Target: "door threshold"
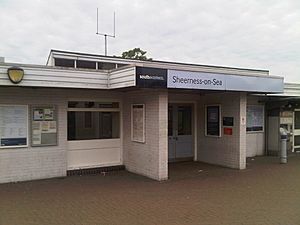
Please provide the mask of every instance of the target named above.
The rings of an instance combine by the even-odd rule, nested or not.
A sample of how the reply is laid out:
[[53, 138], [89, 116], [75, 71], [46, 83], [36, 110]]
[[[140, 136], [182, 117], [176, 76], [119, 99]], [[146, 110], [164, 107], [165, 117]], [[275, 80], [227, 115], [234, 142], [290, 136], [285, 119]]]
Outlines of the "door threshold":
[[189, 162], [194, 161], [194, 157], [186, 157], [182, 158], [178, 158], [172, 159], [168, 159], [168, 163], [172, 163], [183, 162]]

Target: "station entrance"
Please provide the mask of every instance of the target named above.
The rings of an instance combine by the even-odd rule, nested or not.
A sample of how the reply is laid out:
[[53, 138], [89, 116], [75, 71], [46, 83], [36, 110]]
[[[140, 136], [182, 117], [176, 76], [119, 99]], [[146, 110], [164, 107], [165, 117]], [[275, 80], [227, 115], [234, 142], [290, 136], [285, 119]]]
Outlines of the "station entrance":
[[172, 103], [168, 105], [168, 158], [169, 162], [182, 161], [192, 161], [194, 156], [193, 141], [193, 128], [192, 124], [193, 118], [193, 104], [178, 104]]

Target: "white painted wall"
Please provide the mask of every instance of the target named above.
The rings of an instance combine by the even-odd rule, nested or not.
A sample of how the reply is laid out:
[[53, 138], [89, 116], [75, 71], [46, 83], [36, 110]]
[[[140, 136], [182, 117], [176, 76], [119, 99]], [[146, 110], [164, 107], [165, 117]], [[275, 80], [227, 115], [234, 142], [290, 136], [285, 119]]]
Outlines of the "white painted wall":
[[67, 165], [67, 170], [80, 169], [108, 166], [122, 165], [121, 156], [121, 141], [119, 138], [117, 139], [90, 140], [78, 141], [68, 141]]
[[[0, 66], [0, 86], [9, 86], [32, 87], [43, 87], [66, 88], [96, 89], [110, 89], [135, 86], [135, 67], [131, 66], [124, 67], [114, 70], [109, 71], [101, 70], [85, 69], [63, 68], [57, 67], [43, 66], [16, 64], [4, 64]], [[24, 70], [24, 78], [20, 83], [13, 85], [9, 79], [7, 75], [7, 69], [16, 65]]]

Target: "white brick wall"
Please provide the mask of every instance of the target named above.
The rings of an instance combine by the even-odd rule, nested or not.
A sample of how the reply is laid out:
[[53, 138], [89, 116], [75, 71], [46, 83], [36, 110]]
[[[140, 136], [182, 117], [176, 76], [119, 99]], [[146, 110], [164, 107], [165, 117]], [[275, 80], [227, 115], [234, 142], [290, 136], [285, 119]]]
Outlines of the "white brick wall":
[[[30, 88], [5, 87], [0, 87], [0, 104], [12, 104], [35, 105], [56, 105], [58, 112], [58, 146], [38, 147], [30, 147], [30, 137], [29, 140], [29, 146], [25, 148], [12, 148], [0, 149], [0, 183], [20, 181], [66, 176], [67, 164], [67, 150], [68, 146], [67, 139], [67, 104], [68, 100], [83, 100], [87, 101], [108, 100], [121, 100], [120, 93], [117, 92], [89, 90], [64, 89]], [[30, 129], [29, 131], [29, 138], [30, 136]]]
[[[205, 162], [224, 166], [232, 168], [244, 169], [246, 166], [246, 126], [241, 124], [241, 119], [242, 117], [246, 118], [246, 95], [241, 93], [227, 93], [204, 94], [206, 95], [199, 97], [198, 112], [198, 160]], [[223, 126], [221, 127], [222, 137], [209, 137], [205, 136], [205, 105], [209, 105], [212, 104], [221, 104], [221, 117], [234, 117], [233, 135], [224, 135], [223, 130]]]
[[[168, 178], [167, 151], [167, 124], [168, 96], [166, 91], [157, 91], [152, 89], [151, 91], [137, 91], [126, 93], [123, 100], [124, 104], [123, 109], [123, 121], [124, 133], [123, 150], [124, 164], [127, 170], [158, 180], [164, 180]], [[139, 143], [131, 141], [131, 104], [145, 104], [145, 115], [146, 119], [145, 132], [145, 143]]]
[[[58, 141], [58, 146], [44, 147], [31, 147], [29, 138], [29, 146], [25, 148], [10, 148], [0, 149], [0, 183], [20, 181], [65, 176], [66, 174], [66, 136], [67, 132], [66, 103], [64, 99], [57, 96], [53, 90], [43, 89], [7, 88], [0, 88], [0, 104], [12, 104], [35, 105], [33, 104], [42, 105], [56, 105], [58, 112], [58, 128], [59, 132]], [[29, 116], [30, 114], [30, 107], [29, 109]], [[30, 129], [28, 133], [30, 136]]]

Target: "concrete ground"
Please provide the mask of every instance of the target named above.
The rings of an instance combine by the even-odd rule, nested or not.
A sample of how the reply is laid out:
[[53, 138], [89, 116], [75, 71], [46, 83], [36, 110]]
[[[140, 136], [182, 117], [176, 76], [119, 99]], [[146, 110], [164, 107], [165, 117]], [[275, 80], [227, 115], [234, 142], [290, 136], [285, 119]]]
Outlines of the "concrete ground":
[[64, 178], [0, 185], [0, 225], [27, 225], [31, 224], [42, 225], [61, 225], [104, 225], [108, 224], [121, 225], [159, 224], [163, 225], [172, 224], [184, 225], [186, 224], [203, 225], [295, 225], [300, 224], [300, 156], [289, 157], [289, 164], [280, 166], [276, 157], [258, 157], [253, 160], [249, 159], [247, 169], [241, 171], [223, 168], [200, 163], [179, 163], [170, 165], [170, 180], [163, 182], [158, 182], [124, 171], [103, 175], [76, 176]]

